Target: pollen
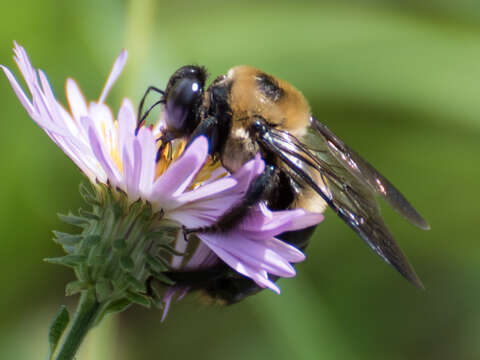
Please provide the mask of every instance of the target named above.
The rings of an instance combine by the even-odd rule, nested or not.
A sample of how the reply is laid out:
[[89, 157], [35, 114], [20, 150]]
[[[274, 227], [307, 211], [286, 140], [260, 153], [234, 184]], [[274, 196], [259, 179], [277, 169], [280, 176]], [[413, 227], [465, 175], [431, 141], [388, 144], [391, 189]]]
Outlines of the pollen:
[[[157, 178], [163, 174], [167, 169], [173, 161], [174, 162], [182, 154], [185, 148], [186, 143], [182, 140], [175, 141], [166, 143], [161, 152], [158, 156], [157, 161], [155, 178]], [[159, 152], [162, 145], [161, 141], [158, 141], [158, 146]]]
[[[119, 170], [119, 171], [123, 173], [123, 163], [120, 157], [119, 151], [118, 144], [115, 140], [114, 142], [112, 137], [108, 137], [104, 123], [102, 123], [102, 133], [104, 136], [106, 142], [108, 142], [108, 147], [111, 158], [114, 163]], [[118, 132], [118, 122], [116, 121], [115, 120], [114, 124], [116, 132]]]
[[[175, 140], [165, 144], [158, 157], [157, 161], [155, 178], [157, 178], [165, 172], [170, 165], [172, 163], [180, 157], [185, 150], [187, 142], [184, 140]], [[216, 180], [226, 175], [226, 171], [215, 171], [221, 167], [221, 162], [209, 156], [206, 162], [197, 175], [189, 188], [191, 190], [197, 188], [207, 181]], [[161, 146], [160, 140], [158, 144], [158, 150]]]
[[218, 169], [220, 169], [221, 165], [220, 161], [214, 159], [210, 156], [205, 163], [205, 164], [199, 172], [192, 183], [191, 189], [194, 189], [206, 182], [208, 180], [212, 181], [213, 180], [217, 180], [227, 175], [227, 171], [220, 171], [217, 173], [213, 173]]

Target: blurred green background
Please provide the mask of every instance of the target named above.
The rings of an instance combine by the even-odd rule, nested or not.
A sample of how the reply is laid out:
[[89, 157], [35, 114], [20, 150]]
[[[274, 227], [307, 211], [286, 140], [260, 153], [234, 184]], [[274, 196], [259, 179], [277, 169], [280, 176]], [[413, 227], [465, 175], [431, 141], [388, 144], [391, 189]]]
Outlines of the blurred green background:
[[[130, 52], [126, 70], [108, 100], [115, 108], [125, 94], [137, 103], [147, 85], [164, 86], [170, 74], [180, 66], [190, 62], [206, 65], [214, 78], [235, 64], [251, 64], [288, 81], [303, 91], [310, 103], [314, 114], [395, 183], [429, 221], [433, 230], [426, 232], [415, 229], [383, 204], [385, 218], [428, 289], [419, 292], [373, 254], [330, 210], [319, 228], [295, 279], [281, 280], [282, 296], [266, 291], [229, 309], [200, 305], [194, 295], [174, 305], [165, 323], [160, 324], [160, 311], [136, 308], [106, 321], [91, 334], [78, 359], [343, 359], [480, 359], [480, 249], [478, 232], [480, 105], [480, 2], [474, 0], [372, 1], [253, 2], [201, 1], [122, 1], [0, 0], [0, 62], [14, 69], [11, 49], [14, 38], [26, 48], [35, 66], [45, 70], [62, 103], [66, 76], [76, 77], [89, 99], [97, 99], [113, 60], [123, 46]], [[38, 359], [45, 358], [47, 327], [61, 303], [75, 304], [76, 298], [64, 298], [64, 285], [74, 277], [69, 270], [44, 263], [41, 259], [60, 255], [62, 250], [51, 241], [51, 229], [69, 230], [54, 214], [82, 206], [77, 187], [83, 178], [71, 162], [26, 115], [5, 79], [0, 80], [2, 119], [0, 123], [0, 215], [2, 232], [0, 260], [0, 359]]]

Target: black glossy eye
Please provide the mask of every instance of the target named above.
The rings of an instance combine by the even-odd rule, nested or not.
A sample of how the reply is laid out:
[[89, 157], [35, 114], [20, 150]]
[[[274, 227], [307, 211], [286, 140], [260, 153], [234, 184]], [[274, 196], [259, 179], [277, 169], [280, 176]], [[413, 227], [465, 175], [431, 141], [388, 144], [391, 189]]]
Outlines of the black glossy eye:
[[201, 104], [203, 93], [203, 89], [206, 77], [206, 73], [204, 69], [196, 66], [186, 66], [179, 69], [171, 78], [167, 86], [165, 98], [165, 117], [168, 130], [180, 136], [189, 135], [196, 127], [200, 119], [197, 115], [198, 109]]
[[185, 78], [177, 81], [177, 82], [172, 88], [166, 100], [166, 109], [165, 107], [167, 125], [170, 130], [174, 132], [182, 132], [182, 133], [188, 129], [196, 126], [195, 112], [195, 108], [201, 95], [201, 89], [198, 82], [189, 78]]

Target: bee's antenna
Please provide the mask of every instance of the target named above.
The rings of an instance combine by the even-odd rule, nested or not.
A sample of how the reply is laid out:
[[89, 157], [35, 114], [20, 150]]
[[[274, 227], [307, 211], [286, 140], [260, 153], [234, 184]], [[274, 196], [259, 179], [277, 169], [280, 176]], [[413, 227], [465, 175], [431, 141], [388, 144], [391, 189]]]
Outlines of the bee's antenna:
[[[156, 106], [160, 104], [165, 103], [165, 98], [164, 100], [165, 93], [164, 91], [153, 86], [149, 86], [147, 90], [145, 92], [139, 104], [137, 116], [137, 126], [135, 132], [136, 135], [151, 110]], [[162, 98], [158, 101], [156, 102], [142, 115], [143, 108], [146, 98], [150, 92], [150, 91], [154, 91], [160, 94], [161, 94]]]

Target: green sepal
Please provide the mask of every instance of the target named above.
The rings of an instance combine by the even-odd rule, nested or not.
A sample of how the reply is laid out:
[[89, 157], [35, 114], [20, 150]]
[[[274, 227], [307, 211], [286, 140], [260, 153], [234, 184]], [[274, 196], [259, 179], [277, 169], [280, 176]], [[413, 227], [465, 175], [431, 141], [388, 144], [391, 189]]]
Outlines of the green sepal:
[[85, 210], [80, 208], [78, 211], [79, 215], [85, 219], [94, 220], [99, 221], [97, 220], [101, 220], [100, 219], [99, 215], [96, 214]]
[[94, 197], [96, 198], [95, 194], [91, 191], [91, 187], [90, 185], [86, 185], [85, 182], [81, 182], [79, 185], [79, 191], [82, 197], [82, 198], [89, 197]]
[[129, 300], [125, 298], [115, 300], [108, 303], [99, 314], [99, 315], [93, 324], [93, 327], [99, 325], [106, 315], [122, 312], [128, 309], [133, 303]]
[[163, 273], [161, 272], [157, 273], [153, 273], [152, 276], [157, 280], [165, 284], [166, 285], [175, 285], [175, 282]]
[[82, 182], [79, 187], [79, 190], [82, 197], [88, 204], [95, 205], [100, 205], [102, 204], [100, 200], [98, 199], [91, 186], [92, 185], [86, 185], [86, 184]]
[[161, 263], [162, 263], [165, 269], [169, 270], [171, 269], [170, 264], [168, 261], [161, 256], [156, 256], [155, 258]]
[[151, 302], [149, 297], [145, 295], [140, 294], [136, 292], [127, 291], [126, 294], [126, 298], [130, 301], [145, 307], [150, 308], [151, 306]]
[[163, 296], [163, 292], [156, 286], [154, 282], [152, 282], [149, 287], [150, 293], [150, 299], [154, 306], [159, 309], [163, 309], [164, 307]]
[[132, 275], [127, 273], [127, 274], [124, 275], [125, 279], [129, 283], [130, 287], [133, 291], [140, 292], [146, 292], [146, 287], [145, 283], [138, 280], [133, 276]]
[[98, 235], [88, 235], [87, 237], [86, 235], [84, 242], [84, 246], [89, 247], [87, 248], [93, 247], [100, 243], [101, 239], [102, 238]]
[[113, 286], [110, 281], [109, 281], [105, 279], [100, 279], [95, 285], [96, 297], [99, 302], [103, 302], [108, 299], [112, 294], [114, 290]]
[[162, 310], [164, 309], [164, 303], [162, 299], [160, 298], [155, 297], [151, 297], [150, 300], [151, 302], [157, 309]]
[[74, 214], [69, 213], [68, 215], [62, 214], [57, 214], [60, 220], [71, 225], [83, 228], [89, 224], [89, 221], [83, 217], [72, 215]]
[[121, 312], [125, 310], [132, 305], [132, 301], [129, 300], [125, 298], [111, 302], [105, 310], [106, 313], [111, 314]]
[[62, 247], [67, 254], [72, 254], [76, 252], [77, 250], [76, 246], [63, 245]]
[[142, 214], [145, 220], [146, 219], [151, 218], [153, 214], [153, 211], [151, 203], [148, 201], [146, 201], [144, 205], [143, 213]]
[[86, 256], [82, 255], [68, 255], [61, 257], [49, 258], [45, 258], [44, 261], [48, 262], [48, 263], [61, 265], [69, 267], [75, 267], [80, 264], [84, 262], [86, 260]]
[[139, 198], [134, 202], [129, 205], [127, 211], [127, 213], [133, 213], [133, 212], [137, 213], [140, 207], [141, 208], [143, 205], [142, 200]]
[[159, 246], [159, 248], [166, 251], [170, 254], [178, 256], [185, 256], [186, 254], [185, 252], [181, 252], [172, 247], [170, 244], [163, 244]]
[[65, 305], [62, 305], [56, 315], [51, 324], [49, 328], [48, 336], [49, 346], [49, 351], [47, 359], [51, 359], [51, 358], [57, 347], [60, 339], [62, 335], [67, 327], [70, 321], [70, 317], [67, 309]]
[[129, 255], [125, 255], [120, 258], [120, 265], [123, 270], [127, 272], [131, 272], [133, 270], [135, 265], [132, 259]]
[[113, 249], [117, 251], [122, 251], [126, 249], [127, 247], [127, 246], [125, 238], [120, 238], [113, 240], [112, 245]]
[[158, 298], [151, 298], [151, 302], [157, 309], [162, 310], [164, 309], [164, 304], [162, 300]]
[[100, 265], [104, 264], [107, 260], [107, 254], [104, 253], [99, 245], [101, 238], [95, 235], [91, 235], [86, 238], [82, 245], [88, 253], [87, 263], [89, 266], [96, 265]]
[[96, 266], [101, 265], [106, 263], [107, 259], [107, 257], [102, 255], [96, 254], [96, 250], [95, 252], [93, 248], [88, 257], [87, 264], [90, 266]]
[[[178, 227], [175, 228], [171, 227], [173, 228], [162, 229], [162, 231], [157, 231], [159, 230], [152, 231], [147, 234], [147, 238], [150, 239], [154, 240], [156, 245], [157, 244], [162, 245], [171, 243], [175, 238], [173, 235], [173, 233], [178, 231]], [[168, 236], [169, 231], [171, 234], [171, 236]]]
[[124, 207], [117, 203], [113, 203], [115, 204], [112, 204], [112, 209], [115, 217], [118, 219], [122, 218], [124, 215]]
[[164, 308], [164, 303], [162, 298], [160, 294], [158, 292], [150, 297], [150, 302], [158, 309], [163, 310]]
[[151, 255], [147, 255], [146, 257], [146, 261], [148, 265], [153, 272], [158, 273], [169, 270], [169, 267], [157, 257], [155, 257]]
[[77, 244], [83, 239], [83, 235], [72, 235], [70, 234], [57, 231], [53, 231], [54, 237], [53, 241], [63, 246], [67, 245], [68, 246], [72, 246]]
[[78, 293], [91, 287], [91, 284], [85, 281], [73, 281], [69, 283], [66, 286], [65, 290], [66, 296], [70, 296]]

